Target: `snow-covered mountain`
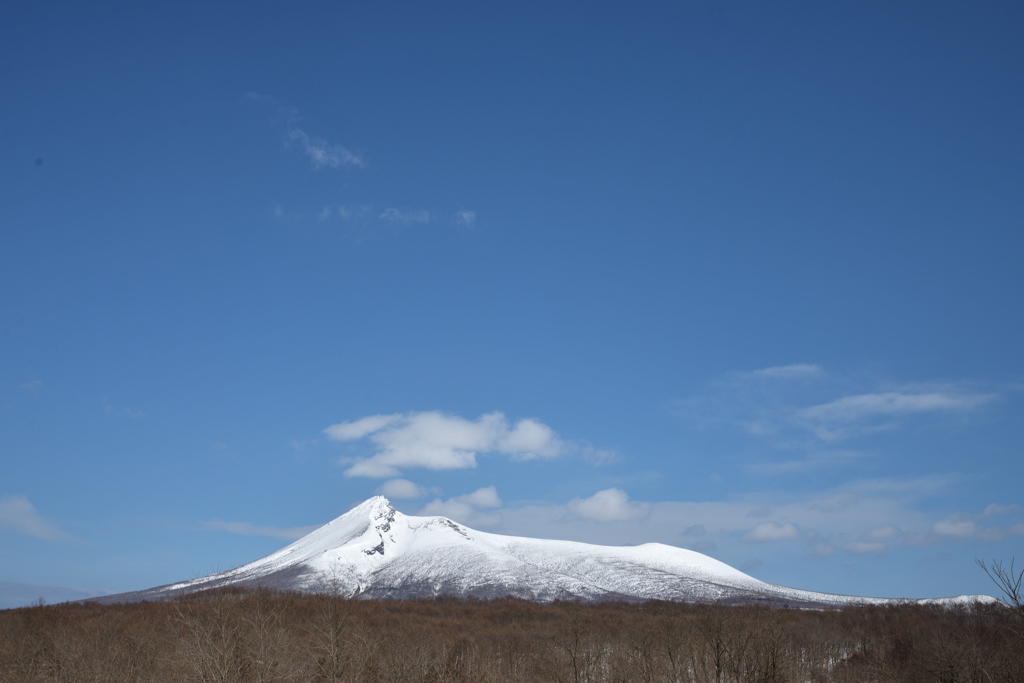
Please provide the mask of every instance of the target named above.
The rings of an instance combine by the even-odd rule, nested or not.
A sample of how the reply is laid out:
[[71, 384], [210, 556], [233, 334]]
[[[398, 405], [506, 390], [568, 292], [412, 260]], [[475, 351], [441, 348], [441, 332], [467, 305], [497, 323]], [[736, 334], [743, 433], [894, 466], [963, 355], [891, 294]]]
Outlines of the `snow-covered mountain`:
[[[407, 516], [395, 510], [388, 500], [378, 495], [276, 553], [237, 568], [198, 579], [100, 599], [105, 602], [166, 599], [184, 593], [218, 587], [239, 586], [308, 591], [330, 591], [344, 596], [368, 599], [430, 597], [440, 595], [487, 598], [513, 596], [536, 601], [569, 600], [651, 600], [720, 601], [730, 603], [770, 602], [805, 607], [839, 606], [851, 603], [880, 603], [888, 600], [836, 595], [793, 589], [762, 582], [714, 559], [697, 552], [656, 543], [627, 547], [612, 547], [573, 542], [505, 536], [477, 531], [442, 517]], [[948, 601], [994, 600], [986, 596], [961, 596]]]

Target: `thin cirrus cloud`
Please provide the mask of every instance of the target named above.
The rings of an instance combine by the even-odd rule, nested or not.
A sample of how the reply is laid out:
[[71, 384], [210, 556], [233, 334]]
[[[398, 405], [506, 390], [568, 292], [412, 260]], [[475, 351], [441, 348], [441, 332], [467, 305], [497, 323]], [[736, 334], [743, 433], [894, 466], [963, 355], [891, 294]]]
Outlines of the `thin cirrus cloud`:
[[[827, 373], [820, 365], [802, 363], [770, 367], [751, 371], [731, 373], [713, 382], [705, 395], [675, 402], [676, 412], [700, 427], [734, 426], [756, 436], [788, 439], [810, 437], [819, 443], [833, 443], [860, 435], [897, 428], [907, 419], [916, 416], [968, 414], [982, 409], [1000, 397], [997, 393], [975, 391], [954, 383], [938, 383], [907, 385], [900, 387], [860, 386], [858, 391], [849, 391], [854, 381]], [[851, 452], [845, 452], [840, 459], [827, 454], [802, 463], [790, 462], [785, 469], [789, 470], [844, 461]]]
[[741, 377], [747, 377], [753, 379], [801, 379], [819, 377], [827, 375], [820, 366], [813, 364], [789, 364], [791, 365], [769, 367], [748, 372], [749, 373], [736, 373]]
[[326, 168], [335, 169], [345, 166], [365, 166], [364, 161], [342, 145], [331, 143], [322, 138], [311, 135], [297, 125], [302, 119], [295, 107], [283, 105], [274, 97], [253, 92], [246, 93], [247, 99], [263, 103], [273, 107], [276, 113], [274, 120], [279, 126], [283, 123], [285, 130], [285, 146], [289, 147], [294, 144], [308, 157], [314, 170], [318, 170]]
[[301, 129], [297, 128], [290, 128], [287, 133], [288, 141], [297, 142], [302, 150], [309, 158], [314, 169], [330, 168], [335, 169], [343, 165], [364, 166], [362, 159], [339, 144], [332, 144], [321, 138], [311, 136]]
[[564, 450], [562, 442], [550, 427], [534, 419], [524, 419], [511, 426], [502, 412], [488, 413], [473, 420], [434, 411], [403, 414], [377, 415], [333, 425], [323, 430], [328, 438], [342, 443], [368, 439], [376, 450], [372, 456], [355, 460], [345, 471], [345, 475], [381, 478], [398, 477], [402, 468], [420, 467], [433, 470], [471, 469], [477, 465], [476, 454], [499, 453], [517, 460], [558, 457]]
[[883, 392], [885, 393], [863, 394], [845, 397], [823, 404], [805, 408], [799, 411], [800, 417], [813, 420], [839, 422], [848, 422], [876, 415], [899, 415], [928, 412], [972, 410], [993, 399], [995, 395], [985, 394], [957, 394], [935, 392], [919, 393]]
[[4, 529], [25, 535], [45, 540], [56, 541], [65, 540], [69, 538], [67, 534], [50, 523], [40, 516], [30, 501], [24, 496], [0, 497], [0, 529]]
[[408, 225], [420, 223], [429, 223], [432, 217], [429, 211], [424, 209], [414, 210], [405, 210], [394, 208], [386, 208], [379, 217], [380, 220], [399, 225]]

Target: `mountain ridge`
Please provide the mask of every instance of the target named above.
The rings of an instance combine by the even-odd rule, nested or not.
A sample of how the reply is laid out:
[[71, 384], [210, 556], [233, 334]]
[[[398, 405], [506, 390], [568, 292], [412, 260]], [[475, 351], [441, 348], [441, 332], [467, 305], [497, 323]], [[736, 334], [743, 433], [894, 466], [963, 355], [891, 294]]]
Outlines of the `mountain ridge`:
[[[905, 600], [837, 595], [801, 590], [762, 582], [702, 553], [657, 543], [629, 546], [603, 546], [576, 542], [499, 535], [475, 530], [443, 517], [417, 517], [398, 512], [384, 496], [373, 497], [275, 553], [238, 567], [204, 577], [143, 590], [98, 598], [101, 603], [167, 599], [193, 592], [224, 587], [263, 587], [280, 590], [327, 591], [346, 597], [361, 599], [406, 599], [445, 596], [485, 598], [516, 597], [541, 602], [561, 600], [605, 601], [679, 600], [689, 602], [764, 603], [816, 608], [861, 604], [886, 604]], [[946, 603], [995, 602], [990, 596], [961, 596], [917, 601]]]

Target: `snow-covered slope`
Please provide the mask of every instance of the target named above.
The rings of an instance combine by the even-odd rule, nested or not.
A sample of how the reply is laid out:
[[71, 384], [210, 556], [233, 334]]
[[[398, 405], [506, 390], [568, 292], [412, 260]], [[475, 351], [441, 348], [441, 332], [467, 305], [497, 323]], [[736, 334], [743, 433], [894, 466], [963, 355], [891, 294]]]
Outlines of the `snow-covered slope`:
[[[697, 552], [654, 543], [630, 547], [612, 547], [573, 542], [505, 536], [476, 531], [442, 517], [415, 517], [398, 513], [386, 499], [378, 495], [274, 554], [237, 568], [198, 579], [104, 599], [126, 601], [161, 599], [187, 592], [225, 586], [262, 586], [287, 590], [326, 591], [358, 598], [411, 598], [444, 595], [489, 598], [512, 596], [539, 601], [562, 599], [596, 600], [661, 600], [755, 602], [765, 601], [807, 607], [838, 606], [855, 602], [879, 603], [887, 600], [835, 595], [787, 588], [759, 581], [721, 562]], [[950, 601], [993, 600], [986, 596], [961, 596]]]

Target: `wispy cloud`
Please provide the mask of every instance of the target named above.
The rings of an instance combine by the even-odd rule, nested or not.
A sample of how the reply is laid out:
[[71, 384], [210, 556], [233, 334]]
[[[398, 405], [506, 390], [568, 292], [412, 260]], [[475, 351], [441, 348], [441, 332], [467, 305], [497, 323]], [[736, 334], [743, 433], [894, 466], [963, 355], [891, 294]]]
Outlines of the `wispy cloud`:
[[477, 216], [475, 211], [463, 209], [456, 213], [455, 223], [462, 226], [471, 227], [475, 224]]
[[740, 377], [745, 377], [755, 379], [784, 380], [826, 377], [825, 371], [819, 366], [815, 364], [790, 364], [790, 365], [770, 367], [747, 372], [735, 373]]
[[555, 457], [563, 453], [563, 444], [551, 428], [534, 419], [522, 419], [512, 427], [501, 412], [487, 414], [473, 420], [434, 411], [403, 414], [377, 415], [330, 426], [323, 431], [332, 440], [344, 442], [368, 438], [374, 445], [375, 453], [367, 458], [345, 461], [352, 464], [345, 472], [346, 476], [360, 476], [385, 478], [398, 476], [402, 467], [422, 467], [435, 470], [475, 468], [477, 453], [500, 453], [518, 460]]
[[[973, 411], [998, 397], [994, 394], [957, 392], [954, 388], [943, 391], [893, 391], [846, 396], [829, 402], [798, 409], [795, 414], [796, 418], [822, 440], [834, 440], [848, 436], [853, 432], [874, 426], [874, 428], [896, 426], [889, 420], [909, 415], [935, 413], [964, 413]], [[881, 425], [876, 418], [882, 420]]]
[[897, 496], [904, 499], [911, 498], [915, 499], [925, 497], [938, 495], [960, 482], [960, 477], [953, 475], [927, 475], [922, 477], [904, 478], [883, 478], [861, 479], [847, 484], [844, 488], [858, 495], [872, 496], [877, 495], [890, 496]]
[[850, 465], [860, 461], [869, 456], [859, 451], [844, 449], [821, 450], [809, 449], [805, 458], [775, 462], [759, 462], [751, 463], [745, 467], [750, 473], [771, 475], [808, 472], [814, 470]]
[[0, 528], [37, 538], [53, 541], [67, 540], [69, 536], [65, 533], [41, 517], [27, 498], [23, 496], [11, 496], [9, 497], [0, 497]]
[[297, 128], [288, 129], [287, 136], [290, 141], [299, 143], [300, 147], [309, 158], [314, 169], [331, 168], [338, 168], [343, 165], [364, 166], [363, 161], [344, 147], [337, 144], [332, 144], [321, 138], [311, 136], [301, 129]]
[[333, 219], [347, 222], [352, 221], [364, 222], [372, 218], [373, 213], [371, 207], [365, 205], [355, 206], [343, 206], [332, 207], [334, 206], [323, 206], [317, 214], [317, 218], [321, 223]]
[[20, 385], [21, 389], [35, 393], [39, 391], [42, 388], [43, 384], [40, 380], [33, 380]]
[[213, 520], [202, 523], [205, 529], [224, 531], [234, 534], [252, 536], [264, 536], [289, 540], [295, 540], [304, 536], [318, 528], [318, 525], [285, 528], [266, 526], [259, 526], [246, 522], [228, 522]]
[[706, 394], [675, 402], [675, 411], [696, 426], [706, 428], [729, 426], [791, 446], [804, 439], [806, 449], [813, 451], [802, 465], [794, 461], [776, 469], [781, 472], [849, 461], [852, 451], [832, 451], [832, 455], [821, 452], [820, 445], [903, 427], [912, 418], [949, 415], [965, 416], [981, 410], [998, 399], [1000, 394], [990, 391], [978, 391], [965, 384], [935, 382], [887, 386], [880, 382], [870, 383], [832, 375], [818, 365], [805, 363], [771, 367], [751, 371], [730, 373], [712, 382]]
[[799, 418], [824, 422], [850, 422], [877, 415], [900, 415], [917, 413], [973, 410], [996, 397], [991, 394], [959, 394], [934, 392], [924, 393], [884, 392], [885, 393], [863, 394], [844, 397], [824, 404], [807, 407], [798, 411]]
[[932, 528], [933, 533], [947, 540], [965, 540], [998, 541], [1010, 536], [1024, 536], [1024, 522], [1005, 527], [985, 521], [992, 517], [1004, 515], [1021, 511], [1021, 507], [1017, 505], [1008, 505], [990, 504], [981, 514], [960, 513], [951, 515], [935, 523]]
[[379, 216], [380, 220], [395, 224], [407, 225], [419, 223], [427, 223], [431, 221], [431, 215], [429, 211], [424, 209], [414, 210], [405, 210], [394, 208], [388, 208]]
[[345, 166], [364, 166], [364, 160], [343, 146], [309, 134], [297, 125], [303, 120], [296, 108], [284, 105], [271, 96], [251, 92], [246, 95], [248, 99], [266, 104], [274, 108], [276, 115], [273, 120], [285, 127], [285, 141], [286, 147], [296, 143], [299, 148], [310, 160], [312, 167], [316, 170], [327, 168], [335, 169]]
[[132, 419], [142, 419], [146, 417], [146, 413], [127, 407], [117, 408], [113, 406], [108, 402], [107, 398], [103, 398], [102, 405], [104, 412], [109, 414]]

